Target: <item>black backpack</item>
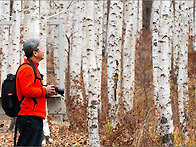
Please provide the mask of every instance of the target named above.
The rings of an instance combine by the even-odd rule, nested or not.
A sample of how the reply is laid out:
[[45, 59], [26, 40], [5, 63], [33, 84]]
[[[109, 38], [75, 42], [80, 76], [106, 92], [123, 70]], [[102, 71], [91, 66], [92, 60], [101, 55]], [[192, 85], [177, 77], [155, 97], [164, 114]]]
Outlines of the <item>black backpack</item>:
[[25, 64], [27, 64], [31, 66], [33, 68], [35, 76], [35, 81], [36, 79], [36, 68], [33, 62], [30, 59], [31, 63], [24, 63], [21, 65], [19, 67], [15, 75], [11, 74], [8, 74], [6, 79], [4, 81], [2, 85], [1, 93], [2, 103], [2, 107], [5, 112], [6, 115], [10, 117], [17, 117], [18, 113], [21, 110], [20, 105], [24, 99], [24, 95], [20, 101], [19, 102], [16, 92], [16, 76], [20, 67]]

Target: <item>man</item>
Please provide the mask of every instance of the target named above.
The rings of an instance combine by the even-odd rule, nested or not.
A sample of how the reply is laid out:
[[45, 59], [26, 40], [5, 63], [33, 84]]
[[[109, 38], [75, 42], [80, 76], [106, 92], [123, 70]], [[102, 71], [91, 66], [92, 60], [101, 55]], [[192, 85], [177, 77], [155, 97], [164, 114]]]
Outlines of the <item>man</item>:
[[38, 66], [40, 61], [45, 58], [44, 57], [44, 50], [43, 50], [39, 40], [37, 39], [28, 39], [23, 45], [23, 49], [27, 58], [24, 59], [24, 63], [29, 63], [33, 64], [36, 69], [36, 77], [32, 67], [26, 64], [22, 65], [19, 70], [16, 79], [16, 83], [17, 95], [20, 101], [24, 96], [24, 99], [21, 104], [21, 109], [18, 115], [17, 120], [17, 128], [19, 129], [20, 135], [17, 144], [17, 146], [41, 146], [41, 140], [43, 129], [43, 121], [46, 117], [46, 96], [49, 96], [56, 95], [55, 89], [53, 85], [49, 85], [45, 88], [44, 86], [43, 88], [42, 78], [38, 70]]

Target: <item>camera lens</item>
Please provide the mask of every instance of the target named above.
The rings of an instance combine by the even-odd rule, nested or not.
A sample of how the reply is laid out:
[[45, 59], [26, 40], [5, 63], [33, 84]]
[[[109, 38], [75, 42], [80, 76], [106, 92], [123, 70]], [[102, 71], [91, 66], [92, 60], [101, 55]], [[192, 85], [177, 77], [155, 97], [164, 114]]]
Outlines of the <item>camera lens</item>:
[[55, 86], [54, 87], [56, 92], [61, 95], [63, 96], [64, 94], [64, 89], [63, 88], [59, 88]]

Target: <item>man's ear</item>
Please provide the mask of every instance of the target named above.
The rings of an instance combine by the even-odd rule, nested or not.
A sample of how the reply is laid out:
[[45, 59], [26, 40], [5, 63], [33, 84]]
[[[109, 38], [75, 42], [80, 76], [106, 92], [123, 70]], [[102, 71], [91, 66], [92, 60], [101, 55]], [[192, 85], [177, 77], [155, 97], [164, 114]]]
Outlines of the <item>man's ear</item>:
[[37, 56], [37, 51], [33, 51], [33, 56], [37, 57], [35, 56]]

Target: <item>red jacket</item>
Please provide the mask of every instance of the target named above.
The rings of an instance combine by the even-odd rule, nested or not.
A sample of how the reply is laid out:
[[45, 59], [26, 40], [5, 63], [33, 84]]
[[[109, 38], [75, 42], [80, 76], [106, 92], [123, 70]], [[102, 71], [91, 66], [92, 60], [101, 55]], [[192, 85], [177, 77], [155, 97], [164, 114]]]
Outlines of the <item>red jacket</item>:
[[[21, 66], [17, 74], [16, 81], [16, 89], [19, 100], [21, 100], [22, 96], [25, 96], [24, 100], [23, 100], [21, 105], [21, 109], [18, 115], [26, 115], [37, 116], [41, 118], [45, 118], [46, 116], [46, 99], [45, 94], [46, 96], [46, 90], [43, 86], [43, 82], [38, 79], [34, 82], [35, 78], [35, 75], [32, 67], [26, 64]], [[40, 64], [32, 60], [34, 63], [38, 71], [38, 66]], [[33, 102], [32, 97], [36, 99], [38, 103], [35, 106], [34, 100]], [[37, 71], [37, 77], [41, 79], [41, 75]], [[26, 59], [24, 59], [24, 63], [28, 63], [30, 62]]]

